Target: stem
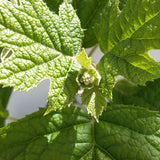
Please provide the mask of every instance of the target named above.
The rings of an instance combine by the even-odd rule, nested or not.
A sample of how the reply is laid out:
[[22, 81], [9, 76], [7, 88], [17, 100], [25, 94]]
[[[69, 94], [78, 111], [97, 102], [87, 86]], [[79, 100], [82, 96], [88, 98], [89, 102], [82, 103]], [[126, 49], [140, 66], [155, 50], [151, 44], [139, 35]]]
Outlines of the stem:
[[14, 121], [15, 121], [19, 120], [13, 117], [8, 116], [7, 119]]
[[96, 49], [97, 49], [98, 45], [97, 43], [92, 49], [88, 55], [88, 57], [91, 57]]

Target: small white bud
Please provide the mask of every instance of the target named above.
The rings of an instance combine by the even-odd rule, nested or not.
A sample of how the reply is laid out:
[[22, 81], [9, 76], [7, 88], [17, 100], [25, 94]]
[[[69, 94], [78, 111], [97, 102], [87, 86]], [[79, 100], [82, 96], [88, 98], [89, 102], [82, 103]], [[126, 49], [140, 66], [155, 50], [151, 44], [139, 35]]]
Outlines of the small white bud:
[[94, 81], [94, 77], [90, 76], [90, 74], [89, 74], [86, 72], [85, 72], [82, 77], [80, 81], [86, 85], [92, 84]]

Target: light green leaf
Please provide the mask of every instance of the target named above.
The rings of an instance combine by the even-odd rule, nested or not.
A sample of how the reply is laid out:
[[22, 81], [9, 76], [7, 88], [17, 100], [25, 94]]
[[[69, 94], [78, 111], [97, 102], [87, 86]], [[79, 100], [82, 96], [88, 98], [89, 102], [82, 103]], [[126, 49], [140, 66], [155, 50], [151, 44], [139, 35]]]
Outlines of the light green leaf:
[[11, 0], [9, 1], [18, 5], [20, 5], [20, 0]]
[[78, 80], [82, 87], [87, 88], [85, 87], [90, 88], [94, 86], [98, 86], [101, 78], [99, 74], [96, 69], [96, 68], [93, 67], [91, 63], [91, 56], [89, 59], [85, 51], [85, 49], [83, 49], [81, 53], [78, 55], [76, 57], [77, 62], [82, 66], [81, 72], [80, 73], [78, 77]]
[[81, 49], [82, 35], [82, 31], [79, 20], [76, 14], [71, 5], [64, 3], [60, 6], [59, 11], [59, 15], [51, 13], [48, 8], [42, 0], [23, 0], [21, 6], [18, 6], [7, 1], [0, 0], [2, 1], [0, 7], [1, 11], [0, 20], [1, 27], [0, 28], [1, 34], [0, 41], [0, 45], [3, 47], [11, 48], [14, 50], [28, 46], [33, 46], [36, 44], [43, 47], [50, 48], [54, 50], [62, 53], [66, 55], [75, 55], [79, 53]]
[[[47, 78], [50, 79], [50, 88], [48, 100], [49, 100], [49, 106], [47, 113], [54, 109], [61, 108], [66, 105], [71, 104], [77, 92], [79, 87], [76, 81], [76, 78], [80, 69], [80, 66], [77, 62], [74, 57], [70, 57], [80, 53], [82, 40], [83, 32], [80, 25], [80, 22], [72, 6], [64, 2], [59, 8], [59, 15], [52, 13], [45, 4], [42, 0], [21, 0], [21, 4], [22, 5], [18, 6], [8, 1], [0, 0], [0, 46], [3, 47], [12, 49], [13, 53], [10, 57], [3, 61], [0, 65], [0, 83], [6, 86], [11, 86], [15, 87], [15, 90], [28, 90], [38, 85], [40, 81]], [[54, 106], [54, 108], [49, 107]]]
[[98, 87], [94, 87], [90, 89], [85, 89], [82, 95], [82, 105], [86, 105], [87, 107], [87, 109], [88, 113], [92, 115], [96, 120], [98, 122], [99, 117], [106, 108], [107, 104], [107, 102], [104, 96], [101, 92], [101, 91]]
[[125, 104], [130, 105], [128, 104], [142, 106], [150, 109], [151, 110], [160, 111], [160, 79], [158, 79], [153, 82], [148, 82], [147, 81], [146, 86], [136, 86], [125, 80], [118, 81], [115, 86], [113, 90], [113, 103], [118, 104]]
[[20, 160], [38, 160], [42, 159], [49, 160], [90, 160], [94, 159], [99, 160], [128, 160], [132, 159], [139, 160], [157, 160], [160, 156], [159, 146], [160, 140], [160, 116], [154, 112], [149, 111], [145, 109], [131, 106], [116, 105], [108, 108], [100, 118], [98, 123], [89, 117], [86, 110], [74, 107], [64, 109], [60, 111], [50, 113], [46, 116], [42, 116], [46, 110], [43, 109], [14, 123], [12, 123], [0, 130], [0, 160], [11, 160], [15, 159]]
[[83, 49], [81, 53], [80, 54], [76, 56], [76, 58], [79, 64], [87, 69], [91, 69], [92, 68], [91, 65], [91, 56], [89, 59], [88, 57], [84, 49]]
[[[160, 49], [160, 25], [158, 21], [160, 17], [160, 0], [151, 0], [147, 1], [143, 0], [137, 0], [135, 3], [135, 0], [121, 1], [122, 6], [120, 11], [118, 7], [119, 3], [115, 0], [111, 1], [110, 9], [106, 10], [102, 16], [101, 21], [97, 26], [95, 30], [102, 52], [106, 54], [100, 62], [100, 66], [106, 66], [105, 69], [101, 67], [99, 71], [103, 73], [101, 75], [104, 80], [103, 86], [109, 87], [105, 84], [106, 78], [109, 83], [111, 81], [107, 78], [111, 78], [111, 76], [105, 76], [110, 74], [114, 76], [121, 75], [128, 79], [130, 81], [136, 84], [144, 85], [148, 81], [152, 81], [160, 77], [160, 64], [153, 59], [149, 56], [148, 51], [152, 49]], [[114, 74], [115, 70], [118, 73]], [[110, 91], [110, 88], [105, 89]], [[111, 73], [113, 69], [114, 73]]]

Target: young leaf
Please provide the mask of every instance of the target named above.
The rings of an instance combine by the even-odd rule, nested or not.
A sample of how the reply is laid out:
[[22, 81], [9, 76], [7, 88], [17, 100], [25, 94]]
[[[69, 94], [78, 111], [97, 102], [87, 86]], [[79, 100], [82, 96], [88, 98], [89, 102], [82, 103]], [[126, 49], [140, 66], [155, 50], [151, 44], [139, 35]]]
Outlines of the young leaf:
[[92, 69], [91, 64], [91, 56], [89, 59], [88, 57], [84, 49], [83, 49], [81, 53], [80, 54], [76, 56], [76, 58], [79, 64], [87, 69]]
[[[72, 6], [64, 2], [59, 8], [59, 15], [52, 13], [48, 8], [45, 3], [41, 0], [21, 0], [21, 5], [19, 6], [5, 0], [0, 0], [0, 46], [3, 47], [12, 49], [13, 53], [10, 57], [0, 64], [0, 83], [6, 86], [13, 86], [17, 90], [28, 90], [38, 85], [41, 80], [48, 78], [51, 80], [50, 84], [49, 99], [49, 106], [47, 113], [53, 109], [62, 108], [62, 105], [67, 105], [71, 103], [79, 87], [76, 82], [76, 78], [78, 73], [80, 69], [80, 66], [72, 56], [79, 54], [81, 47], [83, 32], [80, 25], [80, 22]], [[54, 108], [49, 107], [54, 106]]]
[[118, 82], [117, 83], [114, 88], [113, 91], [113, 103], [118, 104], [125, 104], [130, 105], [128, 104], [135, 105], [146, 107], [152, 110], [159, 111], [160, 111], [160, 98], [159, 100], [160, 94], [160, 79], [158, 79], [153, 82], [148, 82], [147, 81], [146, 86], [136, 86], [126, 81], [122, 80]]
[[107, 104], [107, 102], [104, 96], [101, 92], [101, 91], [98, 87], [94, 87], [90, 89], [85, 89], [82, 95], [82, 105], [86, 105], [87, 106], [87, 110], [89, 114], [90, 114], [98, 121], [99, 117], [106, 108]]
[[91, 58], [88, 58], [86, 53], [84, 49], [83, 50], [80, 54], [76, 56], [76, 58], [79, 64], [83, 67], [81, 71], [79, 80], [82, 85], [85, 88], [83, 93], [82, 96], [82, 105], [86, 105], [87, 106], [87, 110], [89, 114], [90, 114], [98, 121], [99, 116], [101, 115], [103, 111], [106, 107], [107, 103], [105, 98], [100, 89], [99, 88], [99, 82], [101, 77], [99, 75], [96, 70], [91, 64]]
[[[160, 25], [158, 21], [160, 17], [160, 0], [151, 0], [147, 1], [137, 0], [135, 3], [135, 0], [129, 0], [124, 3], [122, 10], [118, 12], [118, 8], [119, 4], [115, 1], [111, 1], [110, 9], [106, 10], [102, 15], [101, 22], [97, 26], [95, 30], [102, 52], [106, 54], [100, 62], [100, 66], [106, 65], [105, 69], [101, 67], [99, 72], [103, 72], [102, 79], [110, 78], [110, 76], [106, 77], [106, 75], [111, 74], [110, 70], [116, 70], [116, 75], [112, 74], [113, 76], [122, 75], [130, 81], [136, 84], [144, 85], [148, 81], [152, 81], [160, 77], [160, 64], [148, 55], [148, 51], [152, 49], [160, 49]], [[105, 79], [102, 86], [106, 86], [105, 83]], [[117, 15], [116, 17], [115, 12]], [[110, 90], [110, 88], [107, 89]]]
[[108, 108], [100, 118], [98, 123], [89, 117], [86, 110], [74, 107], [68, 108], [48, 114], [47, 116], [42, 116], [46, 110], [43, 109], [14, 123], [9, 124], [0, 130], [0, 160], [11, 160], [16, 159], [25, 160], [23, 159], [36, 160], [42, 159], [49, 160], [78, 160], [76, 159], [85, 160], [91, 159], [102, 160], [102, 159], [109, 160], [123, 160], [127, 159], [146, 160], [157, 160], [160, 156], [159, 148], [160, 138], [159, 129], [160, 131], [160, 115], [142, 108], [131, 106], [116, 105]]
[[79, 73], [78, 80], [80, 84], [81, 82], [81, 86], [85, 88], [88, 87], [86, 88], [90, 88], [94, 86], [98, 86], [101, 78], [99, 74], [93, 66], [92, 67], [91, 60], [91, 56], [89, 59], [88, 57], [84, 49], [83, 49], [81, 53], [80, 54], [76, 56], [77, 61], [82, 67], [80, 74]]

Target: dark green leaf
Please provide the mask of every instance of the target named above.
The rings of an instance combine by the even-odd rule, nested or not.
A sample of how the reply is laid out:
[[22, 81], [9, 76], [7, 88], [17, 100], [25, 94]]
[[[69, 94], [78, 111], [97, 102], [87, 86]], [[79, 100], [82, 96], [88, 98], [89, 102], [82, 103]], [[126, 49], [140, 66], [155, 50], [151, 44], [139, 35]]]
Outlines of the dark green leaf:
[[81, 27], [86, 30], [84, 32], [85, 36], [83, 40], [83, 46], [86, 48], [91, 47], [97, 43], [97, 40], [94, 31], [93, 27], [94, 28], [97, 22], [98, 24], [100, 16], [100, 15], [103, 9], [109, 2], [109, 0], [73, 0], [73, 7], [77, 9], [77, 13], [81, 21]]
[[135, 105], [146, 107], [152, 110], [160, 111], [160, 79], [158, 79], [153, 82], [148, 82], [147, 81], [146, 86], [136, 86], [130, 83], [125, 80], [122, 80], [118, 82], [115, 86], [113, 90], [113, 103], [118, 104], [125, 104], [130, 105], [128, 104]]
[[5, 117], [6, 119], [8, 116], [8, 111], [6, 109], [8, 102], [10, 96], [12, 91], [12, 88], [7, 87], [9, 88], [2, 88], [2, 86], [0, 86], [0, 127], [4, 126]]
[[108, 108], [100, 118], [99, 123], [96, 122], [88, 116], [86, 110], [74, 107], [64, 109], [58, 112], [53, 112], [43, 117], [45, 110], [43, 109], [14, 123], [12, 123], [0, 130], [0, 160], [45, 160], [93, 160], [133, 160], [158, 160], [160, 156], [160, 149], [159, 145], [160, 141], [160, 136], [159, 132], [160, 128], [160, 116], [156, 112], [152, 112], [142, 108], [131, 106], [116, 105]]

